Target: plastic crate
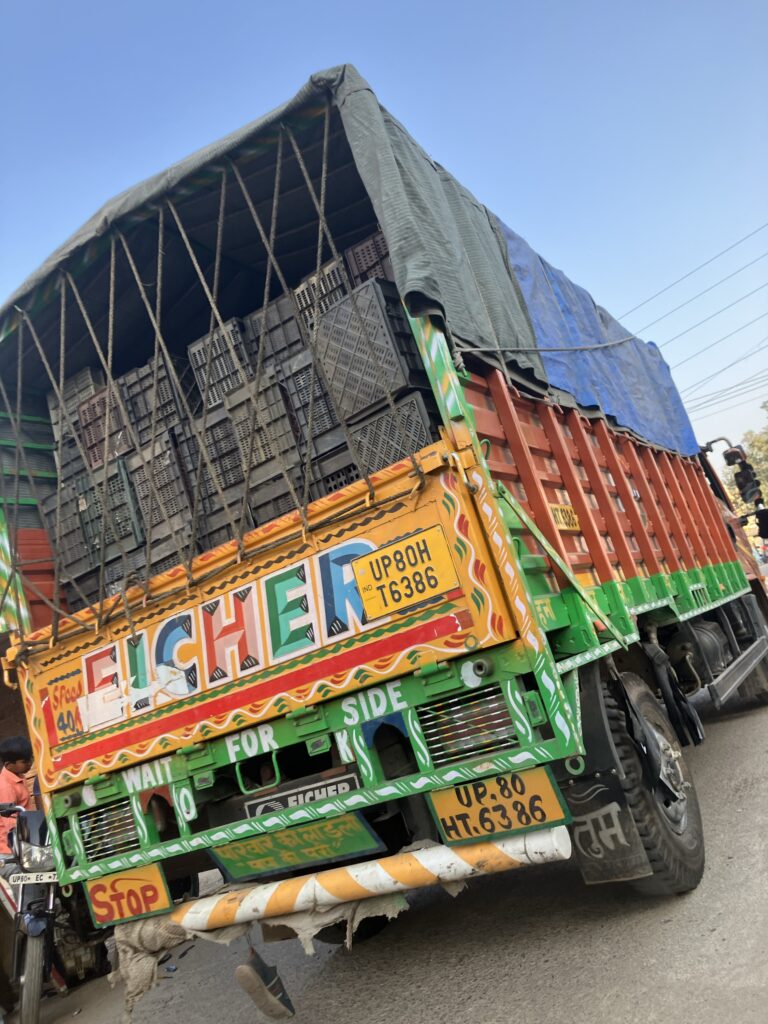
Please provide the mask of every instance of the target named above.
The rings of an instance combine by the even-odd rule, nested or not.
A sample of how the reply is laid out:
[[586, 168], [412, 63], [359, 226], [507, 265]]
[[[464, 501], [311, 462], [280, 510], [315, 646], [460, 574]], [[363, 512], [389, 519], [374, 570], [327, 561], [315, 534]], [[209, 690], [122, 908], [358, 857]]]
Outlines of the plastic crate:
[[358, 416], [385, 398], [388, 393], [395, 394], [409, 387], [426, 386], [427, 378], [413, 335], [401, 305], [396, 288], [389, 282], [370, 280], [360, 286], [321, 317], [317, 330], [316, 350], [329, 390], [340, 416], [347, 418]]
[[[218, 328], [188, 346], [188, 355], [200, 395], [205, 396], [206, 375], [209, 380], [207, 405], [210, 409], [222, 403], [225, 394], [242, 385], [254, 376], [247, 352], [242, 321], [234, 318], [225, 324], [226, 336]], [[209, 349], [212, 349], [208, 368]]]
[[350, 433], [357, 450], [358, 458], [368, 473], [376, 472], [410, 455], [431, 444], [439, 438], [437, 412], [430, 409], [420, 393], [413, 393], [395, 402], [397, 412], [393, 412], [389, 405], [368, 417], [365, 421], [350, 427]]
[[[54, 446], [54, 439], [52, 427], [49, 419], [37, 418], [24, 418], [24, 413], [17, 423], [15, 408], [13, 406], [13, 422], [6, 413], [3, 406], [3, 411], [0, 415], [0, 439], [16, 443], [20, 439], [24, 444], [45, 445]], [[29, 454], [36, 449], [27, 449]]]
[[152, 441], [154, 419], [155, 435], [160, 436], [166, 431], [181, 424], [186, 416], [182, 399], [182, 393], [192, 413], [198, 412], [199, 399], [191, 366], [175, 360], [173, 366], [179, 382], [178, 387], [168, 368], [165, 358], [161, 356], [158, 361], [156, 383], [154, 360], [121, 376], [117, 381], [128, 416], [139, 444], [144, 446]]
[[[234, 538], [230, 522], [230, 518], [236, 525], [240, 523], [243, 505], [243, 487], [230, 488], [224, 495], [223, 505], [220, 500], [212, 513], [201, 520], [198, 530], [198, 544], [201, 550], [209, 550]], [[253, 521], [247, 503], [245, 509], [246, 524], [245, 532], [253, 528]]]
[[93, 570], [84, 574], [77, 579], [77, 587], [69, 580], [61, 580], [68, 610], [75, 612], [91, 606], [97, 606], [99, 602], [99, 575], [98, 571]]
[[[295, 510], [298, 506], [292, 495], [284, 474], [261, 480], [258, 484], [250, 489], [249, 498], [249, 507], [255, 525], [262, 525], [290, 512]], [[289, 472], [293, 484], [298, 502], [302, 500], [303, 493], [297, 473]]]
[[[94, 395], [105, 386], [106, 381], [102, 370], [87, 367], [66, 379], [62, 389], [62, 399], [69, 419], [76, 428], [78, 420], [78, 409], [83, 402]], [[60, 404], [55, 392], [51, 390], [46, 397], [50, 415], [53, 437], [57, 442], [60, 436], [71, 436], [72, 432], [67, 422], [67, 417], [62, 414]]]
[[129, 475], [121, 460], [113, 466], [107, 466], [106, 521], [103, 553], [101, 543], [103, 510], [102, 505], [104, 467], [94, 474], [95, 480], [85, 477], [76, 478], [73, 485], [77, 496], [77, 508], [87, 549], [89, 553], [91, 566], [97, 567], [102, 560], [109, 561], [119, 556], [121, 547], [127, 551], [141, 546], [144, 537]]
[[57, 483], [56, 479], [33, 477], [31, 482], [23, 468], [19, 473], [18, 483], [13, 468], [3, 473], [3, 481], [0, 490], [0, 497], [5, 502], [6, 518], [11, 522], [13, 515], [13, 509], [15, 501], [24, 502], [35, 501], [42, 502], [48, 496], [56, 491]]
[[73, 485], [68, 484], [61, 487], [61, 494], [58, 501], [56, 491], [49, 495], [41, 502], [41, 510], [44, 523], [52, 549], [58, 554], [62, 580], [85, 571], [92, 565], [89, 549], [83, 533], [81, 520], [78, 511], [78, 496]]
[[[13, 495], [14, 479], [17, 473], [21, 481], [31, 489], [29, 482], [29, 475], [31, 472], [34, 486], [46, 494], [46, 489], [55, 488], [57, 471], [53, 451], [27, 447], [20, 451], [16, 447], [0, 446], [0, 471], [3, 475], [2, 487], [0, 485], [0, 495], [10, 499]], [[54, 474], [54, 476], [38, 475], [42, 474]]]
[[62, 483], [70, 482], [75, 477], [84, 474], [86, 470], [85, 462], [74, 439], [70, 436], [64, 438], [61, 444], [61, 454], [57, 446], [54, 452], [54, 460], [59, 473], [59, 478]]
[[[147, 565], [145, 548], [139, 548], [118, 556], [105, 563], [102, 582], [104, 599], [118, 594], [123, 590], [135, 585], [144, 585], [151, 578], [179, 564], [179, 558], [175, 545], [168, 541], [156, 543], [153, 539], [151, 563]], [[97, 605], [102, 595], [100, 591], [100, 567], [96, 567], [71, 580], [65, 580], [64, 585], [68, 606], [73, 611], [92, 605]], [[80, 592], [85, 595], [85, 601]]]
[[349, 449], [346, 446], [329, 455], [315, 459], [312, 467], [313, 477], [310, 487], [310, 495], [313, 500], [337, 492], [362, 477]]
[[332, 260], [322, 266], [319, 273], [310, 274], [292, 291], [298, 314], [308, 332], [312, 329], [316, 302], [319, 317], [345, 296], [346, 292], [340, 261]]
[[[176, 542], [173, 538], [155, 539], [153, 534], [150, 563], [146, 562], [146, 548], [137, 549], [105, 565], [104, 576], [107, 595], [119, 592], [125, 584], [148, 581], [151, 577], [180, 564], [180, 560]], [[186, 557], [186, 550], [182, 551]]]
[[257, 391], [255, 384], [247, 385], [229, 393], [225, 398], [225, 406], [236, 435], [243, 466], [247, 465], [249, 453], [251, 466], [250, 481], [273, 476], [280, 472], [283, 465], [296, 466], [299, 457], [297, 446], [297, 426], [292, 417], [285, 387], [277, 380], [272, 367], [262, 367], [262, 382]]
[[[171, 431], [186, 489], [190, 497], [190, 511], [194, 506], [194, 496], [198, 493], [198, 514], [210, 513], [214, 511], [219, 502], [215, 483], [203, 458], [198, 479], [199, 444], [196, 436], [188, 423], [183, 423], [177, 428]], [[240, 466], [239, 451], [235, 443], [235, 453], [237, 457], [235, 469]], [[238, 470], [240, 479], [242, 479], [242, 468]]]
[[[92, 469], [98, 469], [104, 462], [104, 447], [106, 428], [108, 389], [104, 389], [82, 402], [78, 409], [78, 421], [81, 440], [89, 464]], [[134, 448], [133, 440], [123, 421], [117, 397], [114, 392], [110, 398], [109, 427], [109, 439], [107, 449], [107, 457], [109, 462]]]
[[306, 348], [297, 317], [297, 308], [291, 296], [282, 294], [263, 309], [255, 311], [245, 318], [247, 345], [252, 366], [256, 369], [259, 349], [263, 348], [263, 359], [275, 358], [280, 360], [294, 356], [302, 352]]
[[178, 547], [185, 551], [191, 538], [191, 505], [184, 475], [177, 451], [167, 436], [156, 442], [151, 465], [143, 462], [139, 453], [126, 459], [126, 466], [145, 538], [151, 535], [152, 559], [154, 563], [158, 546], [166, 542], [175, 553], [176, 561], [180, 558]]
[[[179, 443], [183, 453], [182, 462], [190, 480], [190, 494], [194, 494], [199, 449], [197, 435], [204, 435], [208, 460], [212, 466], [220, 488], [225, 489], [243, 484], [244, 478], [241, 454], [237, 435], [227, 410], [221, 407], [208, 411], [203, 432], [203, 418], [195, 420], [195, 432], [188, 426], [182, 426]], [[216, 488], [208, 471], [205, 459], [203, 459], [203, 494], [216, 496]]]
[[313, 374], [313, 359], [310, 351], [305, 351], [289, 359], [275, 363], [275, 373], [281, 385], [298, 430], [298, 435], [304, 446], [309, 439], [309, 411], [311, 390], [314, 394], [312, 437], [316, 439], [339, 426], [339, 421], [320, 370], [315, 364]]
[[346, 250], [345, 257], [351, 278], [355, 286], [369, 279], [385, 279], [394, 282], [394, 276], [386, 240], [382, 232], [379, 231]]
[[222, 408], [220, 417], [207, 420], [205, 428], [205, 436], [208, 456], [213, 466], [220, 487], [226, 489], [243, 484], [244, 476], [237, 434], [226, 410]]

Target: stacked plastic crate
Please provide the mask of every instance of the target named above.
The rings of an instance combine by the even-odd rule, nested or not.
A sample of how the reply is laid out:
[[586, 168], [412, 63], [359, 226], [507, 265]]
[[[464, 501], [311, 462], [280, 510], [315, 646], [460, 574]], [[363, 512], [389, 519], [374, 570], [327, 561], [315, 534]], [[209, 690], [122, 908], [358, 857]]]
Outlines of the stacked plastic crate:
[[[225, 400], [251, 387], [253, 371], [245, 343], [245, 326], [240, 319], [232, 319], [224, 325], [224, 332], [219, 327], [188, 346], [189, 360], [204, 407], [192, 423], [183, 424], [178, 433], [178, 446], [196, 514], [195, 532], [199, 547], [204, 550], [214, 547], [230, 538], [240, 523], [245, 475], [240, 446]], [[246, 517], [246, 528], [253, 526], [250, 518]]]
[[422, 362], [395, 286], [384, 236], [379, 231], [346, 251], [345, 259], [354, 290], [348, 295], [341, 263], [331, 260], [293, 289], [245, 318], [231, 320], [189, 345], [187, 361], [152, 360], [116, 379], [110, 393], [101, 373], [87, 368], [65, 382], [62, 404], [49, 395], [61, 487], [44, 498], [46, 525], [58, 551], [71, 608], [98, 600], [101, 582], [108, 594], [131, 582], [140, 582], [178, 562], [190, 551], [210, 549], [230, 538], [235, 530], [248, 530], [342, 487], [408, 455], [437, 438], [436, 416]]
[[116, 379], [109, 393], [101, 376], [89, 370], [64, 383], [63, 411], [55, 393], [47, 396], [56, 439], [55, 453], [59, 463], [59, 489], [44, 500], [43, 511], [48, 533], [59, 555], [60, 577], [71, 609], [80, 608], [133, 582], [139, 583], [181, 561], [189, 541], [189, 496], [175, 438], [184, 421], [176, 366], [170, 369], [161, 357]]
[[[437, 413], [420, 356], [393, 278], [391, 262], [383, 233], [377, 232], [346, 251], [345, 258], [354, 288], [319, 317], [315, 347], [316, 355], [334, 407], [346, 423], [356, 462], [369, 473], [375, 472], [437, 440]], [[325, 494], [338, 484], [338, 459], [331, 475], [319, 473], [318, 490]]]
[[255, 522], [264, 522], [272, 515], [289, 511], [304, 501], [305, 491], [311, 500], [318, 496], [316, 484], [320, 462], [340, 450], [344, 444], [344, 434], [324, 379], [310, 349], [315, 305], [321, 313], [332, 307], [343, 294], [342, 276], [336, 263], [328, 263], [322, 269], [320, 275], [310, 275], [294, 291], [292, 296], [281, 296], [249, 318], [251, 357], [256, 362], [261, 352], [262, 378], [267, 384], [272, 401], [261, 407], [264, 422], [271, 425], [263, 432], [273, 434], [281, 464], [269, 483], [267, 501], [252, 502]]
[[[436, 411], [427, 391], [427, 378], [392, 278], [392, 268], [383, 234], [379, 231], [346, 251], [345, 256], [354, 290], [348, 295], [341, 266], [334, 260], [306, 278], [288, 295], [283, 295], [244, 319], [247, 357], [252, 370], [261, 365], [258, 399], [249, 398], [247, 386], [226, 395], [225, 404], [236, 427], [244, 467], [250, 463], [252, 491], [248, 503], [256, 524], [296, 507], [295, 497], [316, 499], [359, 479], [360, 468], [373, 473], [437, 439]], [[269, 453], [265, 446], [269, 436], [278, 450]]]

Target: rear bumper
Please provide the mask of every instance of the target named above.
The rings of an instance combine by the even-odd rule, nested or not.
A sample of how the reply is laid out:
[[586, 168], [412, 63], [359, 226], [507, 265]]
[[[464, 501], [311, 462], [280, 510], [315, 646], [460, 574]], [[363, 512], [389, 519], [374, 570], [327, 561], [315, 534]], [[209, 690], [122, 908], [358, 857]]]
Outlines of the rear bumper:
[[407, 891], [533, 865], [568, 859], [571, 854], [571, 842], [566, 826], [557, 827], [498, 840], [453, 847], [437, 845], [340, 868], [334, 868], [277, 882], [260, 883], [183, 904], [170, 915], [173, 921], [189, 930], [208, 931], [236, 924], [243, 924], [293, 913], [326, 909], [338, 904]]

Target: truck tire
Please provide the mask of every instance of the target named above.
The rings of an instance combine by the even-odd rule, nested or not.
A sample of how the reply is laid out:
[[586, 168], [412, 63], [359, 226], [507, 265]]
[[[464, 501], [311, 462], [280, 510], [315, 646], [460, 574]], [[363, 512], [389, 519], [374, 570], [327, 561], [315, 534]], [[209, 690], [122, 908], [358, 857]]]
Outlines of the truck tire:
[[20, 997], [19, 1024], [38, 1024], [39, 1020], [44, 977], [46, 934], [34, 936], [27, 936], [25, 943], [23, 972], [20, 984]]
[[623, 673], [620, 680], [646, 725], [654, 730], [662, 746], [664, 762], [672, 785], [680, 794], [676, 801], [665, 800], [661, 792], [650, 788], [643, 770], [640, 752], [630, 735], [624, 710], [608, 686], [604, 684], [606, 710], [613, 740], [625, 777], [622, 783], [630, 812], [637, 828], [654, 875], [631, 882], [632, 887], [645, 894], [663, 896], [688, 892], [697, 887], [703, 875], [705, 858], [702, 820], [696, 791], [677, 739], [662, 706], [644, 681], [632, 673]]

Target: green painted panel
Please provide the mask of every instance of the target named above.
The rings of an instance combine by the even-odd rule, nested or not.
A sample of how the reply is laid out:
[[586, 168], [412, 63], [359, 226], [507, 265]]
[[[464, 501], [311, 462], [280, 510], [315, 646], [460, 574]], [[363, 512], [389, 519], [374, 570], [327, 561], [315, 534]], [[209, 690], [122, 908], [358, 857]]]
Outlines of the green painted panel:
[[337, 818], [294, 827], [228, 844], [211, 850], [211, 854], [229, 880], [243, 880], [283, 872], [291, 869], [329, 863], [383, 850], [383, 844], [358, 814], [347, 814]]

